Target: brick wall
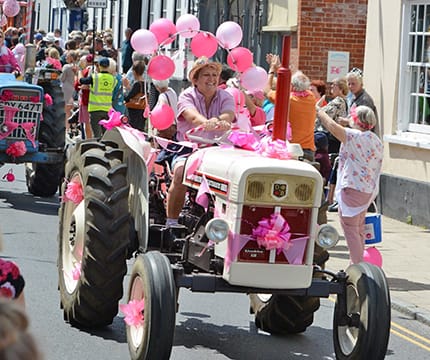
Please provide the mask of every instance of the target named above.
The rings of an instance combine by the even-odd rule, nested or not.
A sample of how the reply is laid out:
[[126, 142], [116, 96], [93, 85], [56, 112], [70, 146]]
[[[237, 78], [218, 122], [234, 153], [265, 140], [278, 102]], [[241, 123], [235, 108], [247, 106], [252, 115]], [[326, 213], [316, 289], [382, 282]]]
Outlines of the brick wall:
[[299, 0], [298, 19], [298, 39], [297, 37], [298, 55], [297, 64], [299, 69], [303, 71], [310, 79], [321, 79], [326, 81], [327, 75], [327, 61], [328, 51], [346, 51], [350, 53], [349, 63], [350, 69], [355, 66], [363, 70], [365, 43], [367, 15], [367, 0]]

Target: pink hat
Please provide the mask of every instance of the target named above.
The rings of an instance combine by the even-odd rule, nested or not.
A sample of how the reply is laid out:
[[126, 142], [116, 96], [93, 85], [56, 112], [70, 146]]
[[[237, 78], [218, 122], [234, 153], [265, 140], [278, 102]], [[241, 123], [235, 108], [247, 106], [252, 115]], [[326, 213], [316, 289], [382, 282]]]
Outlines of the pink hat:
[[250, 91], [246, 91], [246, 94], [249, 95], [250, 95], [258, 99], [263, 100], [264, 100], [265, 96], [264, 97], [264, 92], [261, 90], [254, 90]]

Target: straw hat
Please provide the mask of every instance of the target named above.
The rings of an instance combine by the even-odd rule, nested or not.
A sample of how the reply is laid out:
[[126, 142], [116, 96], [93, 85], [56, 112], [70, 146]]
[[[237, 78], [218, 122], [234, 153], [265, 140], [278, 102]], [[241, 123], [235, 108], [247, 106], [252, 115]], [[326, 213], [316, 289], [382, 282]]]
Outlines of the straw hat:
[[189, 73], [188, 77], [190, 81], [194, 81], [193, 80], [201, 69], [205, 67], [210, 67], [215, 68], [218, 74], [220, 74], [222, 70], [222, 66], [221, 64], [217, 62], [211, 61], [206, 57], [199, 57], [194, 63], [192, 68]]

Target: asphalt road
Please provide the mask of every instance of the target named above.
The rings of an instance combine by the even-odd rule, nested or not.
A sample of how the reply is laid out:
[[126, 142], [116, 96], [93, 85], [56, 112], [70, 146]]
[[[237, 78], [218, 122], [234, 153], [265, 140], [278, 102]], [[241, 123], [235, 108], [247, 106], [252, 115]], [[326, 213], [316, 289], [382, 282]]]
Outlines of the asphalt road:
[[[27, 193], [24, 177], [24, 166], [13, 166], [17, 181], [12, 182], [0, 181], [0, 224], [5, 238], [5, 249], [1, 255], [18, 263], [26, 280], [25, 292], [32, 331], [47, 360], [70, 359], [88, 360], [101, 359], [129, 359], [124, 323], [121, 314], [116, 317], [112, 325], [104, 329], [91, 331], [76, 328], [64, 322], [59, 303], [59, 294], [57, 288], [57, 241], [59, 201], [57, 197], [45, 199], [34, 197]], [[314, 323], [304, 334], [286, 337], [271, 336], [257, 329], [248, 311], [249, 305], [247, 296], [239, 294], [199, 294], [181, 290], [176, 324], [174, 344], [171, 358], [176, 360], [233, 359], [335, 359], [332, 340], [333, 299], [323, 299], [320, 310], [316, 313]], [[393, 312], [391, 335], [386, 359], [430, 359], [430, 328], [399, 313]], [[12, 167], [7, 165], [0, 168], [0, 178]], [[127, 285], [128, 276], [123, 281]]]

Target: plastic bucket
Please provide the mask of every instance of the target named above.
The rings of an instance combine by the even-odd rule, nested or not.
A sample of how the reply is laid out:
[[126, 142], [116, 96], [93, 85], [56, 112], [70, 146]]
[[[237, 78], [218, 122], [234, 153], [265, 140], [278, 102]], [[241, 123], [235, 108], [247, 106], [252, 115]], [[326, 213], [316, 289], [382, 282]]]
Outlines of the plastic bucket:
[[381, 215], [382, 214], [367, 214], [365, 218], [365, 231], [364, 229], [365, 237], [365, 244], [367, 245], [379, 243], [382, 241]]

